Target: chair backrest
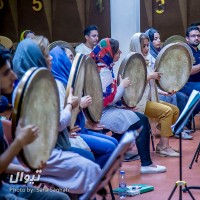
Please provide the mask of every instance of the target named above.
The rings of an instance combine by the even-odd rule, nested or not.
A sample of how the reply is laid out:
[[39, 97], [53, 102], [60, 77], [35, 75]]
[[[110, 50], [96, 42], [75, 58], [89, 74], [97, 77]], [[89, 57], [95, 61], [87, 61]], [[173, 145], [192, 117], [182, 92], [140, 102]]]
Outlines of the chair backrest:
[[80, 200], [86, 200], [93, 199], [95, 195], [99, 191], [104, 188], [104, 186], [108, 184], [108, 183], [111, 179], [120, 166], [121, 163], [123, 159], [125, 153], [128, 149], [131, 144], [136, 142], [135, 141], [135, 140], [138, 135], [138, 131], [134, 130], [136, 131], [132, 131], [125, 133], [123, 137], [113, 153], [112, 154], [104, 167], [101, 174], [97, 179], [97, 180], [90, 191], [89, 191], [80, 197]]

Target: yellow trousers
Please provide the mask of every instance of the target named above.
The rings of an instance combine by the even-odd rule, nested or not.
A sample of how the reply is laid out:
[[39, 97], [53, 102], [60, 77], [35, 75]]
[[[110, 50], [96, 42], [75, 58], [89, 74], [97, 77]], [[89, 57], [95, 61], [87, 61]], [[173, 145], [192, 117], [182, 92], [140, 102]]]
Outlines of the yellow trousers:
[[171, 127], [176, 121], [179, 115], [179, 111], [178, 107], [175, 106], [166, 102], [161, 101], [158, 103], [159, 102], [155, 102], [147, 101], [144, 114], [150, 118], [156, 118], [156, 119], [161, 126], [161, 136], [163, 136], [168, 137], [173, 135]]

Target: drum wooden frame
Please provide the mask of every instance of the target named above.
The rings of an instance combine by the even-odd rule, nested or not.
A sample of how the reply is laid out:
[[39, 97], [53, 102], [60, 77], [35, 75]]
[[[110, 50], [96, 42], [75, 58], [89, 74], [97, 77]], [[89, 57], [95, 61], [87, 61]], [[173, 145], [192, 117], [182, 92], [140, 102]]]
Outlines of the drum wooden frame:
[[90, 95], [92, 98], [92, 104], [88, 106], [88, 107], [84, 109], [84, 113], [87, 119], [92, 122], [96, 123], [100, 121], [102, 115], [103, 105], [103, 93], [101, 81], [100, 76], [98, 71], [97, 66], [93, 59], [91, 57], [87, 57], [86, 60], [86, 68], [84, 86], [84, 96]]
[[123, 59], [119, 68], [118, 75], [118, 84], [120, 84], [120, 79], [119, 75], [121, 75], [123, 79], [127, 77], [129, 77], [131, 84], [132, 85], [127, 88], [126, 87], [124, 94], [122, 98], [123, 104], [124, 104], [128, 107], [132, 108], [136, 106], [141, 99], [143, 95], [146, 86], [147, 76], [147, 71], [146, 64], [145, 60], [141, 54], [137, 53], [131, 52]]
[[156, 80], [156, 83], [159, 88], [167, 92], [179, 91], [186, 83], [190, 75], [190, 73], [192, 65], [191, 54], [184, 44], [180, 43], [173, 43], [165, 46], [159, 53], [156, 59], [155, 66], [155, 71], [158, 72], [162, 73], [160, 81]]
[[186, 43], [186, 41], [185, 37], [184, 37], [180, 35], [174, 35], [172, 36], [171, 36], [165, 40], [164, 45], [163, 43], [163, 47], [169, 44], [174, 43], [181, 42], [182, 43]]
[[[71, 87], [72, 89], [73, 87], [73, 95], [78, 97], [79, 99], [80, 100], [83, 94], [84, 81], [85, 77], [85, 64], [86, 56], [82, 54], [77, 53], [72, 64], [66, 90], [66, 94], [65, 105], [67, 104], [67, 99], [69, 95]], [[77, 116], [80, 111], [78, 106], [77, 108], [72, 109], [71, 117], [70, 128], [73, 128], [76, 121]]]
[[59, 41], [55, 41], [50, 44], [49, 43], [48, 49], [49, 47], [49, 51], [53, 49], [54, 47], [59, 46], [65, 48], [67, 48], [71, 50], [74, 56], [76, 55], [76, 53], [73, 47], [70, 43], [66, 42], [67, 41], [57, 40]]
[[20, 118], [22, 119], [22, 126], [31, 125], [35, 125], [39, 128], [40, 132], [37, 138], [31, 143], [25, 146], [19, 154], [19, 158], [23, 163], [29, 167], [34, 170], [40, 167], [41, 163], [46, 163], [50, 156], [51, 152], [55, 146], [57, 139], [58, 134], [59, 116], [60, 115], [59, 108], [59, 98], [57, 86], [55, 80], [51, 74], [50, 71], [45, 68], [32, 68], [27, 71], [19, 83], [17, 88], [13, 111], [12, 116], [12, 131], [13, 137], [15, 137], [17, 124]]

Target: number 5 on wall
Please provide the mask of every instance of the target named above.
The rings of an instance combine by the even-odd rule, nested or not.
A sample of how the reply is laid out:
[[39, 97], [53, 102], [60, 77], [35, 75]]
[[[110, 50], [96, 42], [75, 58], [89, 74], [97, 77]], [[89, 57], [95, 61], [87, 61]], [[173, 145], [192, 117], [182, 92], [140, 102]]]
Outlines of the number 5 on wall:
[[0, 9], [3, 9], [4, 5], [4, 4], [3, 0], [0, 0]]
[[[42, 8], [42, 2], [38, 0], [33, 0], [33, 4], [32, 9], [35, 11], [40, 11]], [[2, 1], [3, 0], [1, 0], [1, 1]]]

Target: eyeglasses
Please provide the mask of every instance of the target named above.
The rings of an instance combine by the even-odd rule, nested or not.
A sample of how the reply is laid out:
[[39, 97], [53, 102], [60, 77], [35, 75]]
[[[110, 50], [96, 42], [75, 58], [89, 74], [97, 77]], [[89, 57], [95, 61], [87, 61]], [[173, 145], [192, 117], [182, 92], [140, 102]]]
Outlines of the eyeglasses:
[[197, 38], [195, 37], [200, 38], [200, 35], [197, 35], [193, 34], [195, 35], [191, 35], [188, 37]]

